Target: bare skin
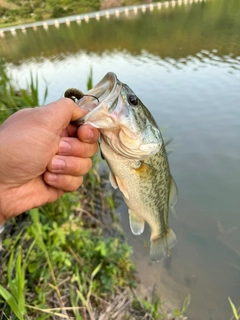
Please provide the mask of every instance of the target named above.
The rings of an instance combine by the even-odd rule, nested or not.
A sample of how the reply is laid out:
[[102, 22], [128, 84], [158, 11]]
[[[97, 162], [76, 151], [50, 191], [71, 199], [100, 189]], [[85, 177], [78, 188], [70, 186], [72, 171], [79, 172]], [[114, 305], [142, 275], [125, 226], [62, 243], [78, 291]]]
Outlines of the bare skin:
[[0, 225], [6, 220], [32, 208], [56, 201], [65, 192], [70, 192], [75, 190], [83, 183], [83, 175], [87, 173], [92, 165], [90, 157], [96, 153], [97, 149], [98, 130], [88, 125], [84, 125], [79, 128], [75, 127], [69, 123], [82, 116], [87, 112], [80, 108], [70, 99], [64, 98], [43, 107], [38, 107], [31, 109], [24, 109], [9, 117], [0, 127]]

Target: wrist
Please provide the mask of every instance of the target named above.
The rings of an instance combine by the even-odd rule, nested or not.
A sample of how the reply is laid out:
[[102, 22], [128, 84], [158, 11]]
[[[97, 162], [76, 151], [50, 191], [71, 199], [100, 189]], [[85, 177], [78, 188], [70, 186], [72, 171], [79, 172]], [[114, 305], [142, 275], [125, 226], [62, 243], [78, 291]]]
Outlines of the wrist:
[[18, 208], [20, 208], [18, 204], [19, 201], [17, 200], [18, 198], [13, 196], [16, 194], [16, 190], [7, 189], [0, 185], [0, 226], [7, 220], [21, 213], [22, 212], [18, 212]]
[[[6, 212], [6, 204], [8, 201], [6, 195], [6, 190], [4, 190], [4, 189], [0, 184], [0, 227], [1, 229], [1, 225], [8, 219], [8, 212]], [[7, 206], [8, 208], [8, 203]]]

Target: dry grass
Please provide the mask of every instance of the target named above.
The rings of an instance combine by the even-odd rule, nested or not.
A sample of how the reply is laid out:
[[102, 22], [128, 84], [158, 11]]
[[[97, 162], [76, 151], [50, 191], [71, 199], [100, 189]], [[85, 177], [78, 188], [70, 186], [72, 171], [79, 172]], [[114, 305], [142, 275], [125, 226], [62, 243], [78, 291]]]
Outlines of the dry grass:
[[0, 0], [0, 7], [6, 8], [9, 9], [14, 9], [19, 8], [16, 4], [8, 2], [4, 0]]

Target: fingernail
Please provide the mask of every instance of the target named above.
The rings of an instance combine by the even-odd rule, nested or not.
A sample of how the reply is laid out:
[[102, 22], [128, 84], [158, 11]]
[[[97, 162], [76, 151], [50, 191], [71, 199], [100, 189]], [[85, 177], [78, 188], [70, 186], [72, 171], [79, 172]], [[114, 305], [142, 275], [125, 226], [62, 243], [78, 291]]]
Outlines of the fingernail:
[[71, 147], [71, 145], [67, 142], [63, 140], [61, 140], [59, 144], [59, 153], [66, 153], [70, 151]]
[[52, 161], [52, 169], [55, 170], [59, 170], [64, 168], [65, 166], [65, 161], [64, 161], [60, 159], [54, 158]]
[[57, 180], [57, 174], [51, 173], [49, 172], [47, 176], [47, 180], [50, 182], [53, 182]]
[[93, 131], [91, 129], [87, 129], [89, 130], [86, 130], [85, 135], [85, 140], [87, 141], [91, 141], [93, 137]]

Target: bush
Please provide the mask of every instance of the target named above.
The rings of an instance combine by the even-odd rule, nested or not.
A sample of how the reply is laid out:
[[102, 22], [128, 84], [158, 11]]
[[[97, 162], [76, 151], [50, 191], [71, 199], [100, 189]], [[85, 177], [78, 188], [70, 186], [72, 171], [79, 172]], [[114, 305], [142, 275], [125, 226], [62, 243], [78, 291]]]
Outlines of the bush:
[[56, 18], [64, 16], [66, 13], [63, 7], [62, 7], [58, 5], [54, 7], [52, 11], [52, 18]]

